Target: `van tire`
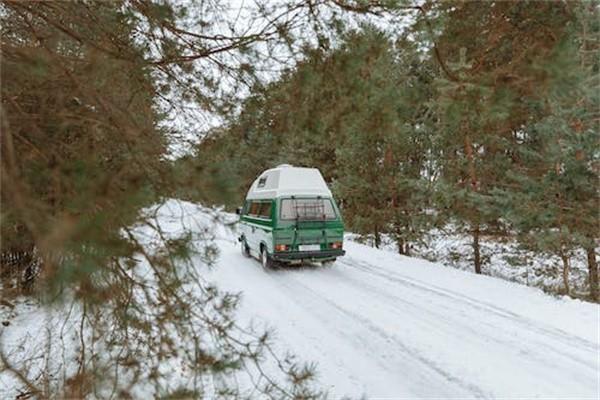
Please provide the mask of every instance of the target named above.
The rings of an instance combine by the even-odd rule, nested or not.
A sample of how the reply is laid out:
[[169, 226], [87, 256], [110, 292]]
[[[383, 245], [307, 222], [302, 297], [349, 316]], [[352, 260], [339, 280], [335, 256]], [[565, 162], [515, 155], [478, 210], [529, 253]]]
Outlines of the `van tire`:
[[241, 241], [241, 251], [243, 256], [247, 258], [248, 258], [251, 256], [249, 247], [248, 246], [244, 237], [242, 237], [240, 243]]
[[261, 246], [260, 262], [264, 270], [268, 270], [273, 268], [274, 264], [273, 260], [272, 260], [267, 251], [266, 246], [262, 245]]

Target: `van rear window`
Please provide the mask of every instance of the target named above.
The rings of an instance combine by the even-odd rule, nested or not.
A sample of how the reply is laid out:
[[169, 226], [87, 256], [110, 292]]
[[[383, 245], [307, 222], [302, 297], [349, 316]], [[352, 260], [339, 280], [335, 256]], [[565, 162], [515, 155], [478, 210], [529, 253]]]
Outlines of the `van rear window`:
[[280, 218], [283, 220], [303, 220], [307, 221], [322, 220], [329, 220], [336, 219], [336, 215], [330, 199], [282, 199], [281, 204]]

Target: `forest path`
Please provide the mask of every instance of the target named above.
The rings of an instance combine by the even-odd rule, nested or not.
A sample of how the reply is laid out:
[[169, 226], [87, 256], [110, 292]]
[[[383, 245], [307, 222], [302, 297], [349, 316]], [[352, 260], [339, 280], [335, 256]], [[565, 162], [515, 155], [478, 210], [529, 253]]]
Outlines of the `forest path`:
[[277, 349], [294, 352], [304, 360], [317, 362], [320, 381], [334, 398], [365, 395], [371, 398], [509, 398], [598, 399], [599, 392], [598, 306], [568, 299], [553, 298], [536, 290], [485, 276], [480, 276], [349, 242], [345, 243], [347, 254], [330, 267], [290, 267], [264, 272], [257, 260], [244, 258], [234, 240], [219, 240], [221, 255], [218, 267], [211, 270], [207, 277], [224, 289], [242, 293], [242, 302], [239, 313], [240, 321], [274, 329]]

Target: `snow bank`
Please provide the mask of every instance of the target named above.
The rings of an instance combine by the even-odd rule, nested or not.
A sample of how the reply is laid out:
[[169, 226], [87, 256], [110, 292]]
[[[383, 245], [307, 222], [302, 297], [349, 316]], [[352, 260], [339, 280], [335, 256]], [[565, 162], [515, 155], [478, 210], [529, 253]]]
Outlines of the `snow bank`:
[[[484, 263], [482, 267], [484, 274], [529, 286], [539, 288], [549, 293], [561, 293], [564, 289], [562, 278], [562, 262], [556, 255], [535, 253], [522, 248], [514, 239], [510, 238], [500, 240], [483, 236], [480, 240], [481, 257]], [[449, 225], [445, 230], [433, 229], [425, 235], [422, 241], [414, 246], [411, 250], [412, 256], [466, 271], [473, 271], [471, 237], [457, 231], [456, 227]], [[589, 289], [587, 285], [587, 262], [586, 255], [582, 249], [571, 253], [570, 286], [574, 293], [588, 293]], [[383, 235], [381, 249], [397, 253], [397, 245], [389, 236]], [[353, 234], [347, 234], [346, 239], [361, 243], [367, 243], [373, 245], [372, 237]]]

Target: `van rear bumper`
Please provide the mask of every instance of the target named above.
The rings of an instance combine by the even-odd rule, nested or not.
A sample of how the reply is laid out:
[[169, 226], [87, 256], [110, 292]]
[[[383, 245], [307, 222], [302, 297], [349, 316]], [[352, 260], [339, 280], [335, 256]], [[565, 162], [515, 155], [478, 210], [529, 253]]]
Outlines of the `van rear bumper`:
[[345, 250], [339, 249], [330, 249], [332, 250], [310, 251], [299, 251], [277, 252], [273, 253], [271, 256], [274, 260], [281, 261], [308, 260], [323, 260], [332, 259], [343, 256], [345, 254]]

